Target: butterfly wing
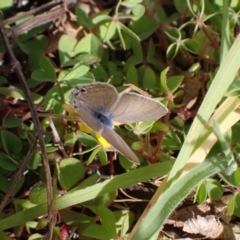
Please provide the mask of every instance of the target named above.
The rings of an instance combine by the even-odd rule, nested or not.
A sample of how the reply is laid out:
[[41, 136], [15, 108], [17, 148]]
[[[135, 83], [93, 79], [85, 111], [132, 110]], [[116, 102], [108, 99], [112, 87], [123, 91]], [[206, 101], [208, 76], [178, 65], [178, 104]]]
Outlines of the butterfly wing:
[[136, 164], [139, 164], [139, 160], [136, 155], [132, 150], [120, 136], [111, 128], [104, 126], [101, 135], [117, 150], [122, 154], [127, 157], [130, 161]]
[[76, 112], [80, 115], [80, 119], [90, 128], [95, 131], [101, 133], [103, 128], [103, 126], [99, 120], [95, 117], [93, 113], [93, 109], [85, 102], [76, 101], [75, 98], [72, 98], [70, 102]]
[[75, 101], [78, 101], [87, 103], [91, 108], [96, 110], [97, 111], [104, 112], [108, 113], [109, 109], [113, 107], [117, 102], [119, 97], [119, 95], [115, 88], [111, 85], [106, 83], [91, 83], [93, 84], [80, 85], [75, 88], [71, 95], [71, 99], [75, 99]]
[[121, 123], [127, 123], [127, 124], [154, 119], [158, 119], [165, 115], [168, 111], [166, 107], [159, 102], [153, 99], [134, 93], [129, 92], [125, 92], [121, 94], [120, 93], [118, 103], [113, 107], [115, 108], [111, 110], [112, 112], [111, 116], [113, 120], [113, 121]]
[[83, 102], [76, 101], [72, 98], [71, 103], [75, 110], [80, 114], [80, 118], [87, 126], [95, 131], [100, 133], [104, 139], [108, 141], [113, 147], [125, 156], [131, 161], [139, 165], [139, 161], [136, 155], [120, 136], [110, 127], [105, 126], [102, 124], [94, 117], [93, 116], [91, 108], [87, 103]]

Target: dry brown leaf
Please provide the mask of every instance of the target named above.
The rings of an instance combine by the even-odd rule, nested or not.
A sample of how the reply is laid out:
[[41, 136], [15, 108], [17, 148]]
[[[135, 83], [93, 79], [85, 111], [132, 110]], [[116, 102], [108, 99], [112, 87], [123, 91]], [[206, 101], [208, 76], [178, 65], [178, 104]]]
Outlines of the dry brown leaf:
[[205, 217], [202, 217], [198, 215], [196, 219], [190, 219], [184, 223], [183, 231], [193, 234], [200, 234], [208, 238], [213, 239], [220, 239], [225, 240], [236, 239], [233, 230], [230, 225], [224, 224], [217, 220], [214, 215], [210, 215]]
[[170, 216], [170, 220], [167, 221], [167, 224], [173, 225], [176, 227], [183, 227], [185, 221], [192, 218], [197, 215], [205, 216], [210, 214], [211, 212], [211, 208], [208, 204], [204, 203], [206, 204], [197, 205], [193, 205], [186, 207], [180, 209], [176, 211]]

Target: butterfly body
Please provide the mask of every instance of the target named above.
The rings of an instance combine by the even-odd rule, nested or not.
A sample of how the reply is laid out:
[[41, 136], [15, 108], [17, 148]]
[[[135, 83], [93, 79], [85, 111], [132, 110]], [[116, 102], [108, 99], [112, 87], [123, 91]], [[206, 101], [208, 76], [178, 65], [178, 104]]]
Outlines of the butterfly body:
[[129, 92], [118, 93], [112, 85], [105, 83], [94, 83], [90, 84], [77, 86], [72, 92], [70, 102], [74, 108], [80, 115], [81, 120], [93, 130], [100, 133], [112, 146], [128, 158], [132, 162], [139, 164], [139, 161], [136, 155], [120, 136], [113, 130], [113, 122], [124, 123], [128, 124], [153, 119], [157, 119], [165, 115], [168, 111], [166, 107], [153, 99], [145, 97], [135, 93]]

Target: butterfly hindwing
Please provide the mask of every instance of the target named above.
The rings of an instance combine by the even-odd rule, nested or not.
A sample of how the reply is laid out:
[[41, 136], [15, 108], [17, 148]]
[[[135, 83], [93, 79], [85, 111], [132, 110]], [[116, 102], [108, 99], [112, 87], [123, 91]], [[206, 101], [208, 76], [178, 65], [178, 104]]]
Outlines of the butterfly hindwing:
[[139, 160], [136, 155], [132, 150], [126, 143], [113, 129], [108, 127], [104, 127], [102, 133], [101, 132], [102, 137], [108, 141], [113, 147], [126, 157], [132, 162], [136, 164], [139, 164]]

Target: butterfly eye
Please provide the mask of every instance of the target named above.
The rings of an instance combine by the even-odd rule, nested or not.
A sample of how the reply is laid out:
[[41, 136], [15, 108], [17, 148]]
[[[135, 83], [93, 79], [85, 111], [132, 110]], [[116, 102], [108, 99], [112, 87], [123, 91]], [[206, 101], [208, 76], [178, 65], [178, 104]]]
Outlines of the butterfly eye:
[[87, 92], [86, 88], [81, 88], [80, 91], [82, 93], [86, 93]]

